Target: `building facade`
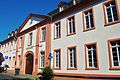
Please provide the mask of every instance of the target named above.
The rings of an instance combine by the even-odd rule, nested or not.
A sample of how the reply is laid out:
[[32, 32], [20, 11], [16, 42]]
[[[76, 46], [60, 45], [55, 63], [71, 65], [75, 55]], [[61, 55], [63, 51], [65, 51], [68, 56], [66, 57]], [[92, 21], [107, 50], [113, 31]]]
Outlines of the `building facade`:
[[[21, 73], [25, 74], [26, 73], [35, 75], [41, 73], [41, 69], [47, 66], [51, 66], [53, 68], [54, 72], [55, 75], [61, 77], [68, 77], [77, 78], [74, 80], [81, 78], [120, 78], [120, 44], [120, 27], [119, 29], [120, 23], [120, 1], [118, 0], [73, 0], [68, 3], [64, 2], [60, 2], [57, 9], [47, 14], [50, 16], [37, 15], [35, 14], [30, 14], [23, 23], [17, 31], [12, 34], [14, 35], [10, 37], [2, 42], [1, 43], [1, 52], [9, 56], [4, 63], [9, 65], [11, 70], [15, 68], [15, 67], [19, 67], [21, 69]], [[50, 62], [49, 58], [48, 57], [50, 53], [51, 53], [53, 57]], [[15, 38], [16, 36], [17, 40]]]

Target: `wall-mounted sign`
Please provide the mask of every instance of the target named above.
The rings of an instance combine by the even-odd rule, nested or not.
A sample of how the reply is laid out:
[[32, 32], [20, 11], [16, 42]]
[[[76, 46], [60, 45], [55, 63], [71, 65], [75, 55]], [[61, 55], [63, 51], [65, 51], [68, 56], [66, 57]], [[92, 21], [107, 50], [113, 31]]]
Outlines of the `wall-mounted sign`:
[[5, 59], [8, 59], [8, 56], [5, 56]]

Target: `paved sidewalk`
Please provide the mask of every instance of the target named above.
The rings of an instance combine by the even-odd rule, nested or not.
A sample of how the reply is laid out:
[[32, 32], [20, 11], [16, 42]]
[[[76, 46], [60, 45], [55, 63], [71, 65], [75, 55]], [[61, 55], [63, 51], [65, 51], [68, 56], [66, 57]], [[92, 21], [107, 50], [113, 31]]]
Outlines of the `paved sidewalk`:
[[0, 80], [35, 80], [36, 78], [36, 76], [31, 75], [27, 74], [23, 75], [25, 74], [15, 75], [14, 72], [8, 72], [6, 73], [0, 73]]
[[7, 75], [2, 73], [0, 73], [0, 80], [30, 80], [26, 78], [20, 78], [12, 76]]

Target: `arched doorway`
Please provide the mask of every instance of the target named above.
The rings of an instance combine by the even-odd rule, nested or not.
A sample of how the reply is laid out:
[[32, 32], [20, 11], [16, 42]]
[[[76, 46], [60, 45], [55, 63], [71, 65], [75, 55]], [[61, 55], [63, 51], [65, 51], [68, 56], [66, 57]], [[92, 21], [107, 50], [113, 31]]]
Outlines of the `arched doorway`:
[[30, 53], [26, 55], [26, 66], [25, 73], [28, 74], [32, 74], [33, 70], [33, 55]]

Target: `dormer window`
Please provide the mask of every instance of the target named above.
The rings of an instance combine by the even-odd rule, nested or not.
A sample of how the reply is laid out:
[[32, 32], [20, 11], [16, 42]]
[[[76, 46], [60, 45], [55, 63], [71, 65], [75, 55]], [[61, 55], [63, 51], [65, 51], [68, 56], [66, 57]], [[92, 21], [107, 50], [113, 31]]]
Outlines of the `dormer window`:
[[64, 10], [63, 6], [62, 5], [59, 9], [60, 12]]
[[60, 12], [67, 8], [68, 6], [69, 5], [65, 2], [60, 2], [58, 5], [59, 9], [59, 13]]
[[73, 5], [76, 5], [77, 4], [77, 0], [73, 0]]
[[73, 1], [73, 5], [77, 5], [76, 4], [81, 2], [85, 0], [71, 0]]

